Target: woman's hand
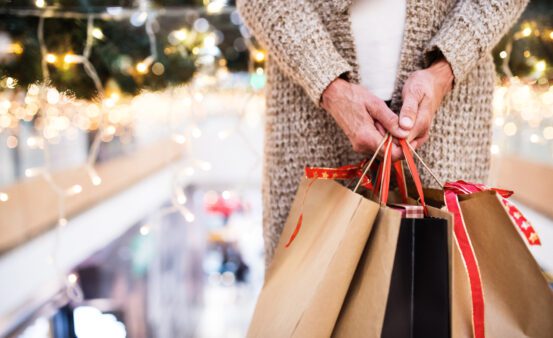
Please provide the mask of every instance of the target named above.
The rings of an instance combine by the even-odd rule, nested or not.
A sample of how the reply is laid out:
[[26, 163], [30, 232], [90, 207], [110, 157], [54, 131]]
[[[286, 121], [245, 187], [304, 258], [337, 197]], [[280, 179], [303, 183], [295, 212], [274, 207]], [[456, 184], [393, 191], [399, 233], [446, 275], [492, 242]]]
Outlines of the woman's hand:
[[451, 90], [454, 78], [452, 69], [449, 63], [443, 57], [433, 63], [430, 67], [413, 72], [406, 81], [402, 89], [403, 105], [400, 112], [399, 124], [401, 128], [410, 131], [407, 139], [415, 149], [428, 140], [430, 128], [435, 115], [445, 95]]
[[[384, 101], [375, 96], [362, 86], [348, 82], [348, 81], [338, 78], [331, 83], [323, 93], [321, 105], [326, 111], [330, 113], [347, 136], [351, 143], [354, 151], [360, 153], [374, 153], [384, 136], [383, 130], [378, 130], [374, 123], [379, 123], [393, 136], [397, 138], [404, 138], [408, 136], [408, 131], [400, 128], [398, 121], [398, 115], [389, 109]], [[401, 158], [401, 150], [395, 143], [392, 147], [392, 157], [396, 159]]]

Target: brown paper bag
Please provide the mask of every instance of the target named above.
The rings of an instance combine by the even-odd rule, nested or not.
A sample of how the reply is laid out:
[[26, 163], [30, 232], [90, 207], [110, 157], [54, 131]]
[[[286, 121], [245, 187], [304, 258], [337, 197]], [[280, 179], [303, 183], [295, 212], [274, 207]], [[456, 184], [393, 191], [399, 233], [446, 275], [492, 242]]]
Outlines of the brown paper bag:
[[[379, 204], [371, 201], [331, 180], [311, 180], [303, 179], [298, 189], [273, 260], [267, 270], [265, 282], [257, 303], [247, 337], [329, 337], [331, 334], [356, 268], [380, 208]], [[299, 216], [303, 210], [303, 220], [301, 230], [289, 248], [283, 247], [296, 227]]]
[[388, 295], [401, 220], [401, 212], [388, 208], [381, 208], [369, 239], [345, 300], [338, 320], [337, 320], [332, 337], [380, 337], [384, 318]]
[[[486, 191], [465, 195], [459, 195], [462, 214], [478, 260], [483, 285], [485, 310], [485, 327], [486, 337], [553, 337], [553, 294], [526, 244], [514, 225], [496, 193], [492, 191]], [[470, 298], [462, 301], [463, 305], [470, 302]], [[464, 298], [470, 295], [468, 289], [464, 293]], [[468, 337], [469, 335], [454, 335], [458, 337]]]

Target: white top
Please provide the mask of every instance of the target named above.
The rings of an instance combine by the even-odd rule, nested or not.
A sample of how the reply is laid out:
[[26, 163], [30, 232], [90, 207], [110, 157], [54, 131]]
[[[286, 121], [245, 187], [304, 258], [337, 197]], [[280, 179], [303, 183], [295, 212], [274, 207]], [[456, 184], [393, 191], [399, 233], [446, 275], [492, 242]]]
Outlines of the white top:
[[353, 35], [356, 47], [361, 84], [367, 88], [375, 95], [384, 100], [391, 99], [394, 87], [400, 56], [406, 12], [406, 0], [356, 0], [350, 8]]

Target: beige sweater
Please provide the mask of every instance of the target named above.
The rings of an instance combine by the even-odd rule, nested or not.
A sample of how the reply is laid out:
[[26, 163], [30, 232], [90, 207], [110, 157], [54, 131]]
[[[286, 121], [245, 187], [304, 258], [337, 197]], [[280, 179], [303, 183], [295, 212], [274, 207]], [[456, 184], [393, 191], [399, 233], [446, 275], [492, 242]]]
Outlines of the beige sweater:
[[[351, 30], [349, 10], [352, 0], [238, 0], [237, 5], [246, 24], [257, 39], [269, 52], [263, 193], [263, 215], [266, 258], [268, 263], [273, 254], [305, 166], [339, 166], [357, 161], [363, 157], [354, 153], [347, 138], [328, 113], [319, 107], [321, 94], [331, 81], [346, 72], [351, 81], [359, 82], [358, 65]], [[442, 180], [464, 179], [470, 181], [485, 182], [489, 171], [491, 138], [492, 96], [495, 79], [495, 70], [490, 51], [523, 10], [528, 0], [407, 0], [405, 31], [395, 89], [392, 100], [392, 109], [397, 113], [401, 106], [401, 91], [403, 83], [411, 72], [428, 66], [437, 51], [441, 52], [451, 65], [454, 73], [454, 88], [445, 98], [434, 120], [429, 139], [418, 152]], [[434, 184], [428, 175], [423, 175], [424, 184]]]

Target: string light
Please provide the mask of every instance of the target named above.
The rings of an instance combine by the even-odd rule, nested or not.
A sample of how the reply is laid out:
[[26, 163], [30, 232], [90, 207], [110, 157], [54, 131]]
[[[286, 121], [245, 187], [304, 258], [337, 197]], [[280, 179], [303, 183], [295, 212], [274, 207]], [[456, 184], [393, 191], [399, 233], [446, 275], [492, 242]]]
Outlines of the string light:
[[138, 62], [136, 66], [136, 71], [141, 74], [146, 74], [148, 72], [148, 68], [149, 66], [144, 62]]
[[263, 62], [265, 59], [265, 53], [262, 51], [256, 51], [254, 55], [254, 58], [256, 62]]
[[150, 225], [146, 224], [145, 224], [140, 227], [139, 231], [142, 236], [147, 236], [150, 232], [151, 229]]
[[0, 192], [0, 202], [7, 202], [9, 200], [9, 196], [8, 194], [4, 192]]
[[101, 29], [97, 27], [94, 27], [92, 33], [93, 37], [99, 40], [100, 40], [104, 39], [104, 35]]
[[44, 8], [46, 4], [45, 1], [46, 0], [35, 0], [35, 3], [36, 7], [40, 8]]

